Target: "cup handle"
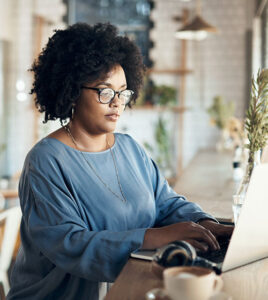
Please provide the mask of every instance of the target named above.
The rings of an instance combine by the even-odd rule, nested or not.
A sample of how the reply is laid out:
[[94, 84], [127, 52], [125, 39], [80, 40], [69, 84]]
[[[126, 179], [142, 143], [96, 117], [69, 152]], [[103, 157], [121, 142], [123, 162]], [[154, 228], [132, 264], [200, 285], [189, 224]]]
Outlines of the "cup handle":
[[215, 278], [214, 287], [214, 292], [219, 292], [223, 287], [223, 281], [221, 277], [220, 276], [216, 276]]

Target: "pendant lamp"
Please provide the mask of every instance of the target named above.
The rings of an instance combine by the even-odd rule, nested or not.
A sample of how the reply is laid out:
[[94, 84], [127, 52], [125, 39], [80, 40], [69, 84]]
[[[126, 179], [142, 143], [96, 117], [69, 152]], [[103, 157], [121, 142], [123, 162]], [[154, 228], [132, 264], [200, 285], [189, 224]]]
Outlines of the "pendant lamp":
[[202, 40], [206, 38], [210, 33], [214, 33], [218, 32], [217, 28], [211, 25], [207, 22], [201, 17], [200, 0], [196, 0], [196, 15], [191, 22], [188, 23], [181, 28], [176, 31], [175, 36], [175, 37], [179, 39], [194, 40]]

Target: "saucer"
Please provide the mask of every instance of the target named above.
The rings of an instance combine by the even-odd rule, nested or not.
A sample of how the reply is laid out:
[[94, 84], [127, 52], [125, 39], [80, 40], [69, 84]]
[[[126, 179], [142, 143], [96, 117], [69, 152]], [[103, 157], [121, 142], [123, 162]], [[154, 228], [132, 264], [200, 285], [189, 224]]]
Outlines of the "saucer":
[[160, 288], [157, 288], [153, 289], [147, 292], [145, 296], [146, 296], [146, 300], [170, 300], [170, 299], [166, 291], [164, 290], [166, 289]]
[[[146, 296], [146, 300], [170, 300], [170, 299], [165, 289], [161, 288], [156, 288], [147, 292], [145, 296]], [[223, 292], [218, 292], [210, 297], [208, 300], [232, 300], [232, 296], [229, 295]]]
[[217, 292], [217, 293], [213, 295], [208, 299], [211, 300], [232, 300], [232, 296], [230, 296], [230, 295], [223, 292]]

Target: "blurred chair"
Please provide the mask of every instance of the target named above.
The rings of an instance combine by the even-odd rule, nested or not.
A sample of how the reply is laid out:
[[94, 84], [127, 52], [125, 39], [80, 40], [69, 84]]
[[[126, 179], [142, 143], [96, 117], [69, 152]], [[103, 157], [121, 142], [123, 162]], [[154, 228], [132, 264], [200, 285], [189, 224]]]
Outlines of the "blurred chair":
[[0, 211], [2, 211], [5, 207], [6, 202], [5, 198], [1, 192], [0, 193]]
[[9, 284], [8, 275], [8, 269], [11, 263], [13, 254], [17, 239], [17, 236], [19, 231], [19, 227], [21, 219], [21, 210], [19, 206], [17, 206], [0, 212], [0, 227], [1, 231], [0, 238], [0, 280], [3, 284], [4, 289], [4, 293], [7, 294], [10, 288]]
[[6, 299], [4, 289], [2, 282], [0, 282], [0, 300], [5, 300]]

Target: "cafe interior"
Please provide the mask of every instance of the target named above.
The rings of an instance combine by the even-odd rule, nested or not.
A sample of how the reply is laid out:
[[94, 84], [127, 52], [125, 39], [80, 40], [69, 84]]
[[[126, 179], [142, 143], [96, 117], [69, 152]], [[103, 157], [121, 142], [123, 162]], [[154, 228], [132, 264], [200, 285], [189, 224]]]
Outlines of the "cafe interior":
[[[268, 151], [266, 146], [268, 138], [268, 44], [268, 0], [22, 0], [0, 0], [0, 283], [1, 299], [5, 299], [10, 288], [10, 275], [21, 245], [20, 233], [21, 211], [18, 187], [26, 155], [35, 144], [62, 125], [58, 120], [43, 123], [44, 113], [38, 112], [31, 94], [33, 75], [29, 69], [56, 29], [64, 29], [77, 22], [92, 24], [109, 22], [117, 27], [120, 35], [127, 35], [140, 49], [146, 69], [143, 86], [135, 105], [131, 108], [127, 107], [117, 123], [116, 131], [133, 137], [156, 163], [161, 172], [175, 192], [198, 204], [203, 210], [212, 215], [222, 224], [233, 225], [238, 229], [240, 213], [251, 222], [249, 208], [243, 210], [253, 186], [253, 176], [260, 174], [254, 170], [263, 165], [261, 181], [267, 174]], [[235, 243], [245, 245], [255, 234], [259, 227], [263, 229], [261, 242], [256, 241], [261, 257], [254, 257], [232, 270], [221, 274], [222, 288], [211, 298], [201, 298], [201, 294], [188, 299], [206, 299], [263, 300], [268, 299], [268, 220], [260, 217], [259, 226]], [[130, 257], [114, 283], [99, 294], [99, 299], [186, 299], [167, 294], [168, 286], [165, 271], [152, 268], [156, 261]], [[265, 204], [257, 203], [258, 209], [254, 216], [267, 207], [267, 198]], [[254, 192], [264, 199], [265, 187], [261, 186], [261, 191]], [[241, 251], [254, 251], [255, 247]]]

